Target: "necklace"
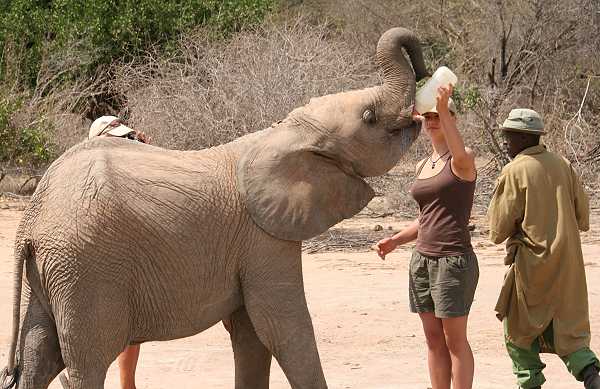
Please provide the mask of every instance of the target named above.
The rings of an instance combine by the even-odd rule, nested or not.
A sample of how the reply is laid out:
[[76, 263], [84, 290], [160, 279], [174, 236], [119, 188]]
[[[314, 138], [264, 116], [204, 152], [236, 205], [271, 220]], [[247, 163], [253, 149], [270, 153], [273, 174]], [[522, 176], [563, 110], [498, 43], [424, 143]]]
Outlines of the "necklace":
[[431, 157], [433, 156], [433, 152], [432, 154], [429, 158], [429, 159], [431, 162], [431, 169], [435, 169], [435, 164], [442, 158], [449, 153], [449, 150], [442, 154], [443, 155], [438, 156], [438, 158], [434, 160]]

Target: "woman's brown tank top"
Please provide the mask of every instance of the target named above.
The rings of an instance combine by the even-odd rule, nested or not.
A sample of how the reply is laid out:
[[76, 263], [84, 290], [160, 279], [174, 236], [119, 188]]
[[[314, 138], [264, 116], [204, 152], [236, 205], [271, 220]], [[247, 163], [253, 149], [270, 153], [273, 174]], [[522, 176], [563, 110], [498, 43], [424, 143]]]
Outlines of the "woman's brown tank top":
[[[423, 255], [435, 257], [458, 255], [472, 252], [471, 240], [468, 226], [473, 202], [476, 180], [470, 181], [462, 180], [452, 172], [451, 163], [451, 158], [447, 158], [445, 165], [439, 173], [432, 177], [421, 179], [417, 178], [413, 183], [410, 190], [412, 197], [417, 201], [420, 210], [418, 236], [415, 249]], [[426, 162], [418, 169], [417, 176], [419, 176]]]

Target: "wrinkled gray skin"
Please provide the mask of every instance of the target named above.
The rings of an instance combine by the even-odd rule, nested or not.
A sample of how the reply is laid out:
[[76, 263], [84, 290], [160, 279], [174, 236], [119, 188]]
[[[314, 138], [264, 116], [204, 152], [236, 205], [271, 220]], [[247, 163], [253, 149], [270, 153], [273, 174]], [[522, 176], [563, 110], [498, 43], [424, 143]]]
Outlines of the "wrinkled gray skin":
[[[99, 138], [79, 144], [60, 157], [43, 177], [17, 232], [14, 332], [8, 371], [18, 368], [21, 374], [18, 389], [43, 389], [66, 366], [73, 389], [103, 389], [107, 368], [127, 344], [180, 338], [199, 333], [224, 319], [231, 318], [231, 338], [234, 352], [236, 388], [268, 388], [271, 357], [275, 356], [293, 388], [326, 388], [304, 292], [301, 265], [301, 241], [321, 233], [340, 220], [351, 217], [368, 203], [374, 193], [361, 177], [380, 175], [392, 168], [418, 135], [419, 127], [411, 118], [416, 78], [423, 77], [425, 70], [418, 40], [411, 32], [398, 28], [387, 31], [378, 42], [377, 58], [384, 75], [384, 85], [312, 99], [306, 106], [296, 109], [277, 125], [216, 148], [190, 152], [170, 151], [124, 139]], [[20, 294], [26, 301], [19, 324]], [[402, 46], [408, 51], [413, 66], [405, 59]], [[26, 272], [21, 293], [23, 266]]]

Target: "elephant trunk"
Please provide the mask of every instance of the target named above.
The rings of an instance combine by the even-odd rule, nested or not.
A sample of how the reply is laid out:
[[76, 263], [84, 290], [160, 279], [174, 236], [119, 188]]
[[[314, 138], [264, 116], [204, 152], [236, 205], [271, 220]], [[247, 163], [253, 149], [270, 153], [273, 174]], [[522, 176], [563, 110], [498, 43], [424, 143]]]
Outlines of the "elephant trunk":
[[[399, 109], [405, 108], [413, 104], [415, 92], [416, 82], [426, 76], [427, 72], [418, 38], [412, 31], [399, 27], [388, 30], [383, 34], [378, 43], [376, 57], [379, 68], [383, 71], [384, 79], [384, 83], [383, 88], [392, 96], [388, 96]], [[412, 66], [412, 70], [403, 52], [404, 47], [410, 58]]]

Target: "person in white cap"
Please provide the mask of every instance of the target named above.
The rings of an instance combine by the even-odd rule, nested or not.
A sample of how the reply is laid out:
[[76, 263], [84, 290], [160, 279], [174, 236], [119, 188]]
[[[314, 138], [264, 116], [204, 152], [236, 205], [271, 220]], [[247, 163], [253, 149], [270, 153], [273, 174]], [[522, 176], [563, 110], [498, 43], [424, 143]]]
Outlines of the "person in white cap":
[[90, 127], [88, 138], [89, 139], [96, 137], [120, 137], [135, 140], [144, 143], [148, 143], [149, 140], [143, 132], [135, 130], [125, 125], [122, 120], [114, 116], [102, 116], [94, 121]]
[[[149, 140], [143, 132], [137, 131], [127, 126], [118, 118], [114, 116], [102, 116], [94, 121], [90, 127], [88, 139], [96, 137], [120, 137], [135, 140], [147, 144]], [[123, 352], [117, 358], [119, 369], [121, 389], [135, 389], [135, 374], [140, 351], [140, 344], [127, 346]]]
[[508, 155], [513, 159], [501, 170], [488, 211], [490, 240], [497, 244], [506, 241], [507, 254], [504, 261], [508, 268], [496, 307], [497, 317], [503, 321], [506, 348], [511, 360], [519, 389], [540, 389], [545, 381], [540, 353], [553, 353], [560, 356], [570, 373], [588, 389], [600, 389], [600, 361], [589, 347], [591, 338], [585, 270], [579, 231], [587, 231], [589, 227], [589, 201], [576, 171], [567, 159], [546, 149], [540, 142], [540, 136], [545, 134], [542, 118], [533, 109], [521, 108], [512, 110], [502, 125], [503, 134], [506, 139]]

